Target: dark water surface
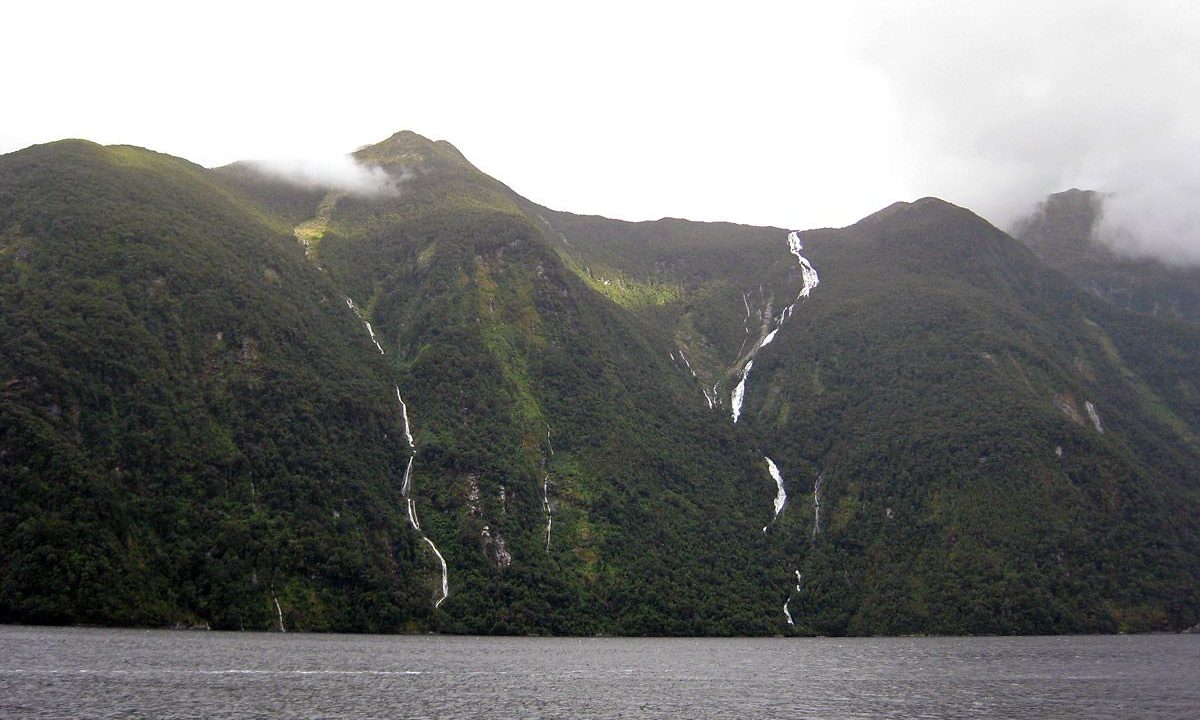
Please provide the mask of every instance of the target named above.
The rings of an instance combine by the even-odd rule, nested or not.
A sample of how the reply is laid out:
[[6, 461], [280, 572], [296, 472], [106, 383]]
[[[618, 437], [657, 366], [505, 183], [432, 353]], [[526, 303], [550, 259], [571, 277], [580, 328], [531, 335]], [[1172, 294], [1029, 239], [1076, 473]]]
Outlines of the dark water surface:
[[1200, 718], [1200, 636], [1142, 636], [999, 638], [799, 639], [549, 639], [180, 632], [0, 626], [0, 717], [5, 718], [775, 718]]

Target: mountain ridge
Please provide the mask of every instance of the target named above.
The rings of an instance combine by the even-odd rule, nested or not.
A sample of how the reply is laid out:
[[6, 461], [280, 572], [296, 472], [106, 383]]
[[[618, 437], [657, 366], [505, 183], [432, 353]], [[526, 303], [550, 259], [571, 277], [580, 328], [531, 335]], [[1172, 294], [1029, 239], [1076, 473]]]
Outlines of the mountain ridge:
[[[296, 185], [241, 164], [210, 170], [140, 150], [26, 150], [0, 158], [0, 287], [7, 308], [0, 358], [0, 457], [5, 458], [0, 506], [0, 616], [9, 621], [187, 624], [273, 629], [585, 634], [847, 634], [1079, 632], [1184, 628], [1200, 619], [1198, 492], [1197, 330], [1129, 313], [1083, 291], [1022, 244], [967, 210], [934, 198], [894, 204], [846, 228], [800, 231], [670, 219], [633, 223], [555, 211], [526, 199], [473, 166], [453, 145], [402, 132], [355, 152], [361, 162], [388, 171], [397, 192], [356, 193]], [[132, 355], [157, 346], [128, 381], [90, 362], [68, 372], [67, 340]], [[85, 332], [96, 316], [83, 311], [117, 291], [125, 298], [120, 322]], [[66, 590], [107, 583], [90, 607]], [[71, 403], [75, 386], [95, 387], [102, 402]], [[172, 447], [179, 459], [156, 470], [154, 446]], [[206, 432], [173, 430], [187, 418], [210, 417]], [[31, 392], [53, 387], [58, 413]], [[57, 456], [78, 458], [78, 464], [47, 474]], [[70, 553], [67, 536], [103, 550]], [[745, 392], [740, 420], [730, 418], [737, 388]], [[85, 441], [109, 437], [116, 454]], [[149, 508], [173, 507], [155, 521]]]

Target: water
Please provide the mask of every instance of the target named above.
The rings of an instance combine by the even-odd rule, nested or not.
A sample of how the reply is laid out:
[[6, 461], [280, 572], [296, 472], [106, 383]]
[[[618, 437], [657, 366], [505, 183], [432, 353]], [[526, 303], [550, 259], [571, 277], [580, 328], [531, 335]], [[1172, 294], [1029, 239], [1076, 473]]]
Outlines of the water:
[[52, 628], [0, 627], [0, 718], [579, 718], [1120, 718], [1200, 718], [1200, 636], [1135, 636], [1036, 638], [771, 639], [565, 639], [221, 633]]

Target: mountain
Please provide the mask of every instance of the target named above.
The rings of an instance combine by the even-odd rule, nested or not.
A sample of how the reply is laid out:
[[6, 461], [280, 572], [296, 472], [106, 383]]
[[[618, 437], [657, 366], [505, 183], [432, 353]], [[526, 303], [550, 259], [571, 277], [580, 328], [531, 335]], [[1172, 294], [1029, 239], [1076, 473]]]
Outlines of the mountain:
[[[1195, 606], [1197, 574], [1194, 509], [1197, 498], [1197, 333], [1183, 325], [1130, 315], [1081, 291], [1023, 246], [970, 212], [929, 197], [889, 207], [846, 229], [807, 231], [795, 236], [820, 278], [806, 298], [795, 298], [802, 264], [784, 254], [783, 232], [662, 221], [635, 225], [557, 214], [545, 215], [562, 234], [558, 242], [594, 275], [625, 286], [677, 287], [680, 300], [650, 314], [686, 349], [701, 376], [722, 381], [721, 402], [746, 377], [739, 426], [781, 472], [788, 502], [769, 530], [776, 548], [791, 564], [791, 578], [777, 579], [796, 629], [823, 634], [1110, 631], [1179, 625], [1169, 617]], [[711, 234], [738, 237], [741, 263], [706, 243]], [[714, 317], [723, 332], [694, 332]]]
[[415, 436], [414, 493], [421, 498], [421, 524], [439, 544], [452, 543], [449, 571], [455, 587], [443, 607], [462, 621], [454, 628], [474, 632], [639, 633], [760, 633], [769, 631], [773, 614], [765, 598], [754, 596], [765, 568], [745, 560], [757, 552], [752, 509], [769, 500], [771, 485], [760, 481], [728, 426], [696, 403], [686, 379], [671, 371], [668, 346], [569, 270], [509, 189], [478, 171], [446, 142], [433, 143], [410, 132], [358, 152], [359, 159], [403, 179], [399, 196], [326, 196], [323, 206], [334, 208], [322, 234], [309, 245], [311, 257], [356, 300], [374, 326], [411, 409]]
[[965, 210], [936, 199], [896, 204], [848, 228], [802, 231], [677, 220], [631, 223], [549, 210], [479, 171], [453, 146], [404, 131], [354, 154], [374, 183], [354, 189], [294, 181], [251, 162], [211, 170], [146, 150], [63, 140], [0, 158], [0, 588], [0, 621], [308, 630], [590, 634], [809, 634], [1078, 632], [1183, 628], [1200, 621], [1199, 330], [1190, 324], [1136, 314], [1081, 289], [1024, 245]]
[[1169, 265], [1157, 259], [1123, 254], [1096, 238], [1094, 231], [1102, 216], [1106, 196], [1100, 193], [1073, 189], [1048, 196], [1032, 214], [1017, 223], [1012, 234], [1027, 244], [1049, 266], [1067, 275], [1086, 290], [1119, 306], [1139, 313], [1200, 323], [1200, 268]]
[[1159, 332], [1158, 349], [1196, 358], [1195, 332], [1180, 336], [1172, 325], [1133, 321], [1126, 315], [1077, 291], [1018, 243], [969, 212], [932, 198], [892, 207], [843, 230], [805, 233], [807, 255], [821, 272], [821, 284], [772, 346], [758, 356], [746, 398], [746, 423], [768, 439], [781, 469], [812, 487], [814, 511], [793, 514], [797, 543], [807, 539], [813, 547], [796, 559], [813, 602], [807, 620], [816, 632], [1049, 632], [1159, 627], [1180, 607], [1195, 604], [1197, 524], [1189, 510], [1196, 505], [1197, 404], [1174, 393], [1175, 380], [1195, 375], [1196, 363], [1171, 377], [1146, 352], [1145, 339]]
[[296, 622], [314, 628], [392, 629], [429, 616], [418, 543], [406, 530], [403, 503], [389, 478], [406, 458], [388, 370], [354, 322], [334, 284], [307, 260], [285, 226], [220, 185], [207, 170], [178, 159], [131, 147], [103, 147], [80, 141], [63, 141], [0, 157], [0, 295], [0, 455], [3, 459], [0, 510], [0, 613], [5, 621], [263, 627], [278, 625], [275, 600], [288, 601]]

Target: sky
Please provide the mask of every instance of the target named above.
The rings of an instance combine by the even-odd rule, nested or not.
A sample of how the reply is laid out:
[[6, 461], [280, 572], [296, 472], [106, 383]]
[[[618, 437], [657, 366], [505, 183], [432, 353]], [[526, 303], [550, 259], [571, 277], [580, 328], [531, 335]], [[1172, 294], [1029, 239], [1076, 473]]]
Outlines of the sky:
[[3, 12], [0, 153], [66, 137], [143, 146], [212, 167], [243, 159], [271, 160], [308, 168], [337, 164], [339, 156], [405, 129], [454, 143], [475, 165], [531, 199], [556, 209], [634, 220], [670, 216], [797, 228], [843, 226], [895, 201], [934, 195], [969, 208], [1006, 230], [1048, 193], [1075, 187], [1111, 192], [1104, 235], [1169, 261], [1200, 262], [1200, 4], [1162, 0], [959, 1], [729, 2], [389, 2], [74, 2], [11, 3]]

